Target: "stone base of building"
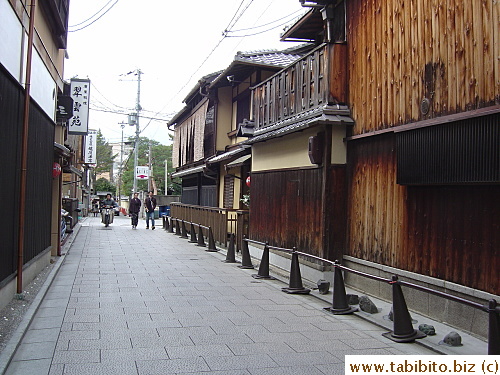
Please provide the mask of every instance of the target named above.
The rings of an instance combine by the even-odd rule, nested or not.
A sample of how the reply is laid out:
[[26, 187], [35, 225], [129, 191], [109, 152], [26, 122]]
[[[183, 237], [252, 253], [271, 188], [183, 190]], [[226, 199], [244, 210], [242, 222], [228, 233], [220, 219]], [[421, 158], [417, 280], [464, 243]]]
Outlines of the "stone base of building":
[[[428, 293], [403, 286], [402, 288], [405, 300], [409, 310], [443, 323], [484, 339], [488, 337], [488, 314], [481, 310]], [[451, 294], [486, 306], [491, 298], [500, 302], [500, 296], [467, 287], [457, 284], [383, 265], [344, 255], [343, 265], [355, 270], [389, 279], [395, 274], [401, 280]], [[346, 287], [352, 289], [360, 295], [368, 295], [390, 303], [392, 298], [392, 287], [387, 283], [374, 280], [348, 272], [344, 272], [344, 280]], [[319, 279], [328, 280], [333, 286], [333, 271], [331, 267], [300, 258], [300, 267], [302, 280], [305, 286], [314, 287]], [[270, 250], [269, 262], [273, 272], [287, 277], [290, 270], [291, 255], [283, 252]], [[251, 257], [258, 263], [262, 257], [263, 247], [255, 244], [248, 244]]]
[[[40, 254], [34, 259], [25, 265], [23, 271], [23, 284], [22, 282], [23, 289], [36, 278], [39, 273], [46, 267], [50, 264], [51, 254], [51, 247], [49, 247]], [[4, 308], [8, 304], [9, 304], [16, 294], [17, 290], [17, 277], [13, 276], [13, 277], [4, 281], [2, 286], [0, 284], [0, 309]]]

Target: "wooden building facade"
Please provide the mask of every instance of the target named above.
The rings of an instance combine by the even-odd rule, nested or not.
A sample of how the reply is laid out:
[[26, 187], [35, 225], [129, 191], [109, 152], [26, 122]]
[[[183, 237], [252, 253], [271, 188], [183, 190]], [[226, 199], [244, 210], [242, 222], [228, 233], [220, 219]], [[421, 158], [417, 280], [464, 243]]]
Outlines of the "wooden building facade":
[[168, 124], [174, 128], [173, 164], [177, 171], [171, 175], [182, 179], [181, 203], [172, 204], [171, 213], [173, 217], [189, 221], [198, 216], [196, 222], [213, 228], [215, 240], [223, 245], [227, 243], [228, 233], [234, 233], [239, 241], [237, 245], [239, 250], [243, 236], [248, 234], [248, 209], [241, 200], [248, 192], [248, 187], [245, 182], [250, 172], [250, 146], [241, 144], [253, 130], [251, 126], [239, 127], [250, 119], [251, 103], [250, 88], [268, 78], [302, 56], [302, 47], [282, 51], [272, 50], [268, 51], [238, 52], [230, 65], [223, 70], [203, 77], [191, 91], [184, 101], [186, 105]]
[[[443, 2], [439, 0], [339, 1], [306, 1], [311, 10], [283, 34], [283, 40], [303, 41], [318, 45], [315, 51], [254, 88], [253, 105], [254, 137], [247, 142], [252, 145], [252, 168], [250, 237], [277, 246], [293, 247], [333, 260], [341, 258], [364, 261], [418, 274], [494, 294], [499, 294], [500, 195], [500, 130], [499, 3], [492, 1]], [[319, 149], [319, 163], [314, 154]], [[345, 161], [340, 156], [344, 149]]]
[[357, 0], [346, 2], [349, 81], [349, 105], [356, 123], [348, 140], [348, 240], [346, 255], [440, 279], [496, 294], [500, 293], [498, 273], [500, 266], [500, 221], [497, 214], [500, 210], [500, 105], [500, 62], [499, 3], [491, 1], [444, 2], [440, 1], [397, 1], [373, 2]]
[[22, 294], [24, 289], [50, 262], [51, 255], [57, 255], [60, 248], [60, 219], [62, 176], [53, 176], [54, 162], [61, 164], [63, 159], [56, 146], [68, 150], [63, 146], [65, 133], [60, 121], [58, 109], [64, 105], [58, 101], [63, 96], [65, 84], [63, 80], [64, 62], [67, 39], [69, 0], [48, 0], [31, 4], [27, 1], [15, 0], [0, 0], [0, 31], [2, 38], [0, 45], [0, 125], [2, 129], [0, 140], [0, 154], [3, 164], [0, 180], [0, 194], [4, 200], [4, 214], [0, 220], [3, 238], [0, 248], [0, 310], [11, 301], [15, 293]]

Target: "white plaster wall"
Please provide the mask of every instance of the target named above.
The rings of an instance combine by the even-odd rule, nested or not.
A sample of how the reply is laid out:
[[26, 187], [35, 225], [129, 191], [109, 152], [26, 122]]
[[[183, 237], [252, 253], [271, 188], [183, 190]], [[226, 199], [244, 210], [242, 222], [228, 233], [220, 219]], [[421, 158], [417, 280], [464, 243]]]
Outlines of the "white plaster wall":
[[[24, 85], [25, 79], [27, 48], [27, 43], [28, 37], [26, 33], [23, 35], [24, 31], [20, 22], [10, 4], [7, 0], [0, 0], [0, 62], [18, 82]], [[57, 95], [57, 90], [56, 83], [44, 63], [38, 52], [34, 49], [33, 53], [31, 79], [30, 95], [51, 119], [55, 120], [55, 111]]]
[[21, 25], [8, 0], [0, 0], [0, 62], [9, 72], [13, 76], [20, 82], [22, 73], [21, 70], [21, 64], [22, 38], [23, 31]]

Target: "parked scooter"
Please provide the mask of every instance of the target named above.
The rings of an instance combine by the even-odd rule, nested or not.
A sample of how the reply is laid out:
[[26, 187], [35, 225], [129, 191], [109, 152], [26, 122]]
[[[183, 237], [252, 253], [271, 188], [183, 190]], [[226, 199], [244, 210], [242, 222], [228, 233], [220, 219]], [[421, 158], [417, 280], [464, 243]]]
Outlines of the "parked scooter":
[[101, 220], [104, 225], [105, 223], [105, 227], [108, 227], [110, 223], [111, 224], [113, 223], [114, 215], [114, 210], [113, 206], [107, 205], [103, 205], [101, 211]]

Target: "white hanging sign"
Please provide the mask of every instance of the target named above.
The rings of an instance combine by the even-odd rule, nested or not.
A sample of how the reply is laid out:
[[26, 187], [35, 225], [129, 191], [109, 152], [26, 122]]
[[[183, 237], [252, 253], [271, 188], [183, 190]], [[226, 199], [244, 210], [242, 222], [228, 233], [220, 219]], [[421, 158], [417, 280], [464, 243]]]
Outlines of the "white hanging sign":
[[89, 130], [88, 133], [85, 138], [85, 149], [84, 162], [87, 164], [91, 164], [89, 165], [94, 166], [97, 164], [96, 155], [96, 151], [97, 131], [95, 130]]
[[72, 78], [70, 86], [70, 95], [73, 100], [73, 116], [68, 121], [68, 133], [73, 134], [86, 135], [88, 132], [89, 99], [90, 89], [90, 80], [86, 79], [76, 79]]

